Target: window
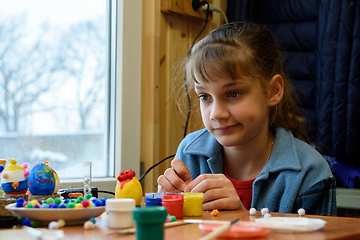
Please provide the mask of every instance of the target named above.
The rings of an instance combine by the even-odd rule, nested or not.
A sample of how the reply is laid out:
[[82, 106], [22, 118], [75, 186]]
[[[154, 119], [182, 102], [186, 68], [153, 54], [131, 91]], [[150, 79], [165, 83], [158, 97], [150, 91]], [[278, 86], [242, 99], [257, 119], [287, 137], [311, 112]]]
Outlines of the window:
[[82, 178], [82, 161], [92, 161], [94, 178], [115, 177], [119, 172], [130, 168], [139, 171], [140, 102], [141, 54], [141, 1], [76, 0], [38, 1], [19, 0], [15, 1], [0, 0], [0, 158], [6, 159], [15, 158], [19, 164], [28, 163], [29, 169], [37, 163], [47, 161], [62, 179]]

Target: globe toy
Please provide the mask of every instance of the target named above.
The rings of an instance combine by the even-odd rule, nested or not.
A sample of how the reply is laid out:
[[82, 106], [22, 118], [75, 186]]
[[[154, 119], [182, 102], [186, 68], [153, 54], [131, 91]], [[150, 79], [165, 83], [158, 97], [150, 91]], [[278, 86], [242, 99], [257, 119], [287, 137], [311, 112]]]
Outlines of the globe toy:
[[55, 180], [55, 187], [53, 193], [55, 194], [59, 191], [60, 185], [60, 180], [58, 175], [54, 169], [50, 167], [50, 166], [49, 162], [47, 161], [45, 161], [44, 164], [48, 165], [51, 169], [53, 171]]
[[15, 194], [24, 194], [26, 193], [28, 188], [27, 179], [29, 172], [28, 170], [24, 170], [27, 168], [27, 164], [23, 164], [23, 166], [22, 166], [18, 164], [17, 163], [15, 159], [9, 159], [10, 165], [6, 166], [3, 170], [1, 176], [1, 185], [5, 193], [10, 195]]
[[28, 182], [29, 190], [32, 195], [52, 195], [54, 191], [55, 187], [55, 176], [53, 170], [46, 164], [42, 163], [38, 163], [32, 168], [28, 177]]

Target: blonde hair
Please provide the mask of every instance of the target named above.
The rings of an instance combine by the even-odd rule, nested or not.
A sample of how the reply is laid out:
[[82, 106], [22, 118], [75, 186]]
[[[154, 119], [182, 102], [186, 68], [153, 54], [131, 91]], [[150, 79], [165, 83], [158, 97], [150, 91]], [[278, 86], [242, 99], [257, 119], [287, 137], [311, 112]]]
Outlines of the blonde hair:
[[263, 26], [258, 24], [242, 22], [237, 22], [224, 25], [216, 29], [195, 45], [186, 60], [185, 67], [186, 83], [191, 90], [195, 83], [211, 81], [210, 70], [212, 75], [224, 76], [229, 77], [235, 81], [245, 77], [255, 80], [259, 80], [265, 91], [269, 90], [272, 77], [277, 74], [281, 75], [284, 81], [284, 92], [282, 100], [275, 106], [270, 108], [269, 123], [269, 129], [273, 131], [278, 126], [291, 130], [296, 137], [309, 143], [309, 139], [304, 129], [305, 118], [300, 112], [293, 94], [293, 88], [289, 81], [284, 71], [278, 46], [271, 32]]

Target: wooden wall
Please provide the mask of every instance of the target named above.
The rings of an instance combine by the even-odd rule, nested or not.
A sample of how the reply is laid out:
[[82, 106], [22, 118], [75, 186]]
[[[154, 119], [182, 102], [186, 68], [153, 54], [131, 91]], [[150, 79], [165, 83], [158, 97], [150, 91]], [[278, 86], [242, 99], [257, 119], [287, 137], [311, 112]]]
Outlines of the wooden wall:
[[[145, 170], [166, 157], [175, 154], [178, 145], [184, 136], [187, 108], [185, 101], [183, 109], [184, 115], [179, 109], [176, 103], [178, 102], [178, 92], [186, 94], [183, 85], [183, 74], [182, 67], [178, 65], [180, 60], [185, 58], [193, 41], [203, 27], [205, 14], [200, 9], [196, 12], [191, 9], [191, 0], [143, 0], [142, 68], [142, 87], [141, 96], [142, 100], [141, 145], [141, 161], [144, 163], [143, 168]], [[170, 167], [171, 158], [155, 168], [146, 175], [142, 182], [144, 192], [157, 192], [157, 177], [163, 173], [166, 168]], [[210, 16], [211, 18], [204, 32], [199, 39], [203, 37], [208, 33], [218, 26], [224, 23], [221, 14], [215, 12]], [[197, 109], [193, 109], [187, 133], [202, 128], [201, 118], [195, 116]], [[222, 9], [225, 13], [227, 0], [214, 0], [209, 2]]]

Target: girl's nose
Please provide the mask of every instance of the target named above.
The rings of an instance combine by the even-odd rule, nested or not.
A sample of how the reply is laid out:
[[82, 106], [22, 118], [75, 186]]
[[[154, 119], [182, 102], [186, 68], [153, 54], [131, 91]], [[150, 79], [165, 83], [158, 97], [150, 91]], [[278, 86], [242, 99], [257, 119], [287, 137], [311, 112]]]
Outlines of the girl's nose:
[[229, 117], [229, 113], [228, 110], [225, 105], [218, 101], [214, 101], [211, 111], [210, 115], [210, 119], [213, 120], [225, 119]]

